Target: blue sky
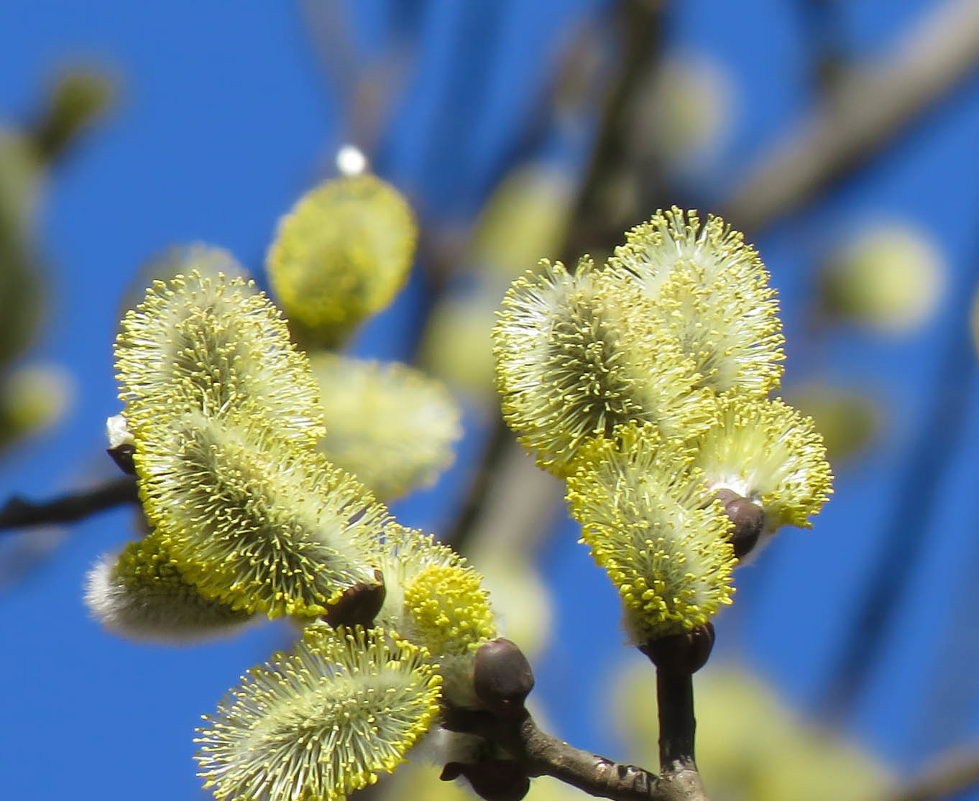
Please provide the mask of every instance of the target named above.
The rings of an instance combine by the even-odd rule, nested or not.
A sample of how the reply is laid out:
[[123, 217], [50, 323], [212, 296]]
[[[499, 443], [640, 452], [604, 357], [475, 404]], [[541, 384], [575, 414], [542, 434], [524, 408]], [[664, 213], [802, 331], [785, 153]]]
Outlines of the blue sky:
[[[108, 65], [121, 79], [121, 98], [111, 115], [50, 178], [38, 230], [49, 280], [48, 325], [31, 356], [66, 365], [80, 383], [74, 405], [58, 427], [0, 461], [0, 498], [16, 492], [40, 497], [112, 473], [101, 452], [104, 417], [117, 412], [110, 349], [124, 287], [141, 261], [172, 242], [204, 241], [228, 248], [257, 270], [279, 215], [327, 169], [349, 118], [324, 77], [298, 4], [177, 0], [162, 7], [105, 0], [6, 0], [0, 7], [0, 121], [25, 120], [57, 67], [76, 62]], [[967, 301], [975, 290], [979, 210], [979, 82], [972, 80], [830, 195], [764, 233], [757, 242], [781, 294], [789, 345], [788, 378], [814, 375], [871, 387], [887, 402], [886, 436], [880, 447], [840, 473], [835, 497], [811, 532], [788, 531], [743, 577], [738, 609], [719, 624], [719, 650], [745, 658], [799, 704], [815, 707], [865, 574], [894, 527], [887, 514], [936, 398], [943, 351], [966, 332]], [[1, 786], [11, 798], [195, 798], [191, 731], [241, 672], [287, 640], [281, 627], [260, 627], [233, 641], [186, 649], [131, 644], [100, 631], [81, 604], [82, 577], [97, 556], [127, 539], [130, 514], [119, 510], [71, 528], [58, 548], [0, 596]], [[420, 3], [420, 48], [379, 142], [379, 169], [433, 215], [469, 217], [478, 209], [510, 139], [519, 132], [561, 40], [573, 24], [604, 6], [598, 2], [462, 3]], [[970, 637], [948, 656], [948, 633], [979, 601], [967, 588], [979, 560], [973, 498], [979, 443], [975, 370], [951, 377], [965, 392], [966, 416], [945, 462], [910, 591], [895, 601], [898, 616], [872, 687], [847, 722], [852, 733], [895, 764], [911, 765], [951, 736], [977, 733], [976, 692], [957, 705], [928, 688], [946, 670], [974, 662], [979, 645]], [[810, 101], [806, 33], [787, 0], [690, 0], [679, 5], [669, 30], [670, 47], [708, 54], [726, 71], [734, 96], [730, 133], [714, 166], [717, 177], [703, 203], [719, 202], [744, 168], [797, 119]], [[801, 311], [813, 289], [814, 256], [864, 219], [912, 220], [930, 235], [947, 263], [949, 290], [928, 326], [910, 338], [890, 342], [847, 328], [810, 347]], [[594, 725], [602, 695], [581, 694], [580, 675], [607, 676], [622, 653], [616, 599], [566, 524], [541, 558], [558, 594], [557, 645], [538, 667], [540, 691], [561, 734], [588, 748], [613, 751], [618, 744]], [[934, 2], [868, 0], [843, 6], [843, 41], [857, 62], [884, 51]], [[390, 3], [357, 3], [355, 48], [366, 59], [386, 50], [395, 30]], [[361, 345], [366, 352], [394, 356], [420, 290], [418, 283]], [[407, 511], [428, 523], [449, 500], [432, 493]], [[581, 145], [555, 133], [546, 145], [572, 167]]]

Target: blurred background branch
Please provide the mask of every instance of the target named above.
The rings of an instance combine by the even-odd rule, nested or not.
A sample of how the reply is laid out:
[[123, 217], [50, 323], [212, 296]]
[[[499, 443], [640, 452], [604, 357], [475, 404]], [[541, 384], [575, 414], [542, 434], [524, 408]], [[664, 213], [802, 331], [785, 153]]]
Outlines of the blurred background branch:
[[751, 169], [725, 203], [724, 217], [743, 230], [756, 231], [785, 214], [791, 213], [839, 178], [860, 166], [975, 71], [979, 58], [979, 5], [973, 0], [946, 0], [929, 11], [927, 17], [897, 45], [889, 56], [867, 67], [855, 67], [835, 85], [812, 115], [780, 142], [776, 142], [759, 164]]
[[974, 748], [959, 746], [938, 759], [927, 769], [894, 792], [884, 796], [881, 801], [942, 801], [946, 799], [960, 798], [962, 794], [979, 785], [979, 752]]

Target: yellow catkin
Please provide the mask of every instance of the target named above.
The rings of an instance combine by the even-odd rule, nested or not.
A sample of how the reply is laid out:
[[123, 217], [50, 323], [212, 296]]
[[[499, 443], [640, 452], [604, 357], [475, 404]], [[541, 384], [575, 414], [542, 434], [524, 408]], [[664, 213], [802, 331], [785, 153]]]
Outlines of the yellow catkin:
[[279, 801], [298, 798], [307, 801], [340, 801], [350, 793], [374, 783], [380, 773], [389, 773], [405, 760], [405, 754], [429, 728], [439, 712], [441, 680], [425, 649], [403, 641], [393, 641], [382, 629], [333, 630], [319, 624], [309, 627], [292, 653], [277, 653], [266, 666], [251, 669], [199, 729], [199, 774], [218, 799], [248, 799], [252, 801]]
[[454, 458], [452, 447], [461, 435], [460, 410], [443, 384], [401, 363], [380, 363], [321, 352], [311, 356], [311, 366], [319, 385], [327, 431], [319, 446], [333, 463], [352, 473], [382, 499], [389, 500], [421, 487], [431, 485]]
[[700, 376], [700, 385], [721, 393], [734, 388], [761, 396], [778, 387], [782, 375], [783, 339], [775, 292], [768, 284], [769, 276], [755, 249], [721, 219], [710, 214], [704, 223], [694, 211], [685, 212], [675, 207], [655, 216], [626, 233], [626, 243], [616, 248], [609, 262], [609, 270], [635, 282], [652, 303], [653, 311], [674, 336]]
[[116, 344], [116, 370], [128, 425], [138, 439], [147, 425], [159, 430], [162, 423], [193, 411], [212, 419], [238, 414], [264, 420], [281, 438], [312, 446], [324, 433], [317, 386], [310, 371], [307, 357], [292, 345], [284, 320], [269, 300], [241, 278], [207, 277], [194, 273], [165, 282], [154, 282], [142, 303], [125, 315]]
[[281, 221], [265, 262], [273, 292], [290, 320], [295, 337], [308, 347], [333, 347], [341, 343], [349, 333], [367, 317], [386, 307], [405, 283], [413, 258], [417, 234], [413, 215], [407, 202], [393, 187], [373, 175], [360, 175], [329, 180], [305, 194]]
[[374, 580], [366, 554], [389, 516], [356, 479], [331, 465], [322, 454], [275, 436], [261, 420], [208, 420], [198, 413], [150, 429], [144, 440], [138, 440], [135, 461], [140, 480], [140, 494], [147, 515], [185, 576], [207, 595], [239, 609], [262, 612], [272, 617], [283, 615], [319, 615], [351, 585]]
[[513, 284], [504, 299], [494, 334], [494, 349], [504, 417], [526, 447], [537, 454], [539, 465], [563, 478], [573, 472], [579, 448], [592, 437], [610, 434], [617, 426], [634, 421], [653, 423], [670, 436], [702, 430], [708, 425], [711, 409], [706, 391], [696, 388], [697, 374], [667, 330], [657, 323], [655, 314], [637, 286], [608, 271], [596, 270], [585, 260], [573, 274], [562, 265], [543, 262], [541, 274], [528, 273]]
[[173, 642], [201, 640], [230, 631], [251, 618], [247, 611], [236, 610], [218, 601], [204, 597], [176, 566], [158, 534], [153, 533], [128, 544], [116, 558], [104, 558], [88, 573], [85, 601], [94, 616], [108, 629], [131, 639]]
[[832, 475], [822, 437], [815, 430], [812, 420], [779, 399], [770, 400], [733, 393], [719, 399], [717, 421], [708, 431], [693, 440], [698, 468], [703, 470], [708, 485], [713, 489], [730, 489], [762, 506], [765, 512], [766, 528], [771, 533], [784, 524], [810, 528], [809, 518], [819, 511], [831, 493]]
[[582, 540], [590, 546], [595, 563], [604, 568], [623, 599], [628, 623], [636, 642], [684, 631], [708, 622], [721, 606], [732, 602], [732, 571], [736, 562], [728, 535], [731, 523], [718, 502], [711, 500], [700, 472], [692, 466], [692, 454], [676, 442], [665, 442], [654, 427], [629, 425], [617, 431], [614, 439], [593, 441], [583, 455], [578, 472], [568, 480], [568, 500], [573, 517], [582, 524]]

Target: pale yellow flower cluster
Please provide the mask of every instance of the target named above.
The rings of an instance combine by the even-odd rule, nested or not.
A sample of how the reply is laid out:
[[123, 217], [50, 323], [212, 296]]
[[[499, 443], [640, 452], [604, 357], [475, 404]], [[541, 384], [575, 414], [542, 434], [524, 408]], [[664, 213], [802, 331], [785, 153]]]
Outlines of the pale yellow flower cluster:
[[778, 388], [782, 372], [782, 336], [776, 298], [757, 252], [719, 219], [674, 208], [633, 229], [603, 267], [583, 258], [574, 271], [546, 262], [513, 283], [506, 296], [494, 334], [497, 375], [505, 419], [542, 467], [567, 480], [571, 513], [583, 526], [582, 538], [623, 596], [629, 629], [638, 642], [703, 625], [731, 598], [735, 556], [749, 551], [759, 536], [786, 524], [805, 526], [829, 496], [830, 474], [822, 442], [809, 420], [770, 394]]
[[[339, 799], [394, 769], [437, 718], [441, 704], [474, 705], [473, 660], [480, 645], [497, 636], [495, 621], [480, 577], [460, 556], [417, 531], [401, 527], [361, 481], [328, 459], [327, 452], [341, 451], [342, 434], [356, 430], [350, 405], [371, 395], [373, 383], [422, 407], [436, 400], [448, 420], [433, 428], [441, 463], [447, 460], [443, 443], [457, 434], [452, 400], [406, 369], [344, 364], [340, 357], [316, 357], [332, 376], [321, 386], [272, 303], [243, 279], [193, 273], [155, 284], [123, 321], [115, 353], [125, 413], [112, 420], [113, 439], [131, 448], [148, 532], [113, 559], [104, 559], [89, 576], [87, 604], [106, 626], [129, 636], [161, 640], [203, 639], [259, 617], [291, 616], [307, 633], [294, 650], [250, 671], [201, 731], [200, 772], [218, 798], [284, 799], [301, 798]], [[432, 457], [423, 455], [398, 466], [400, 478], [379, 470], [375, 479], [394, 494], [431, 477]], [[320, 401], [332, 384], [365, 369], [371, 372], [338, 403]], [[340, 438], [324, 439], [325, 422], [339, 421]], [[376, 435], [373, 447], [382, 452], [385, 437]]]

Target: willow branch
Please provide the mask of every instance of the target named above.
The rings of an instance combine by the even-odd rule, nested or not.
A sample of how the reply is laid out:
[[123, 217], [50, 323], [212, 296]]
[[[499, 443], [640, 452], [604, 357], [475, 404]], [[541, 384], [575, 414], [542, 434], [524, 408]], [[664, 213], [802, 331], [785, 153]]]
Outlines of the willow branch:
[[[624, 138], [633, 98], [659, 52], [662, 29], [663, 0], [622, 0], [617, 11], [624, 39], [622, 61], [606, 91], [603, 110], [591, 155], [584, 172], [567, 228], [568, 234], [561, 250], [565, 263], [572, 264], [577, 256], [593, 250], [611, 248], [621, 233], [621, 221], [610, 219], [604, 200], [608, 183], [628, 161]], [[501, 473], [501, 466], [519, 446], [515, 445], [502, 418], [497, 418], [456, 523], [444, 539], [459, 549], [470, 538]], [[520, 506], [530, 496], [538, 508], [551, 508], [559, 498], [559, 486], [542, 474], [531, 479], [514, 500]]]
[[138, 499], [135, 479], [131, 476], [123, 476], [89, 489], [63, 495], [45, 501], [35, 502], [16, 496], [11, 497], [0, 510], [0, 530], [52, 524], [75, 522], [96, 513], [127, 503], [136, 503]]
[[692, 675], [688, 673], [674, 673], [659, 669], [655, 672], [657, 676], [657, 691], [660, 731], [659, 745], [661, 766], [664, 771], [669, 767], [675, 766], [679, 769], [695, 766], [694, 753], [695, 721], [693, 703]]
[[539, 729], [530, 714], [517, 721], [507, 725], [499, 732], [498, 740], [531, 777], [547, 775], [560, 780], [594, 796], [622, 801], [706, 801], [699, 784], [688, 781], [688, 772], [657, 775], [636, 766], [620, 763], [575, 747]]
[[648, 657], [656, 669], [659, 736], [660, 783], [670, 785], [681, 798], [707, 801], [695, 760], [695, 738], [696, 724], [694, 712], [693, 675], [708, 661], [714, 645], [715, 635], [713, 624], [707, 623], [684, 632], [653, 637], [637, 646]]
[[[742, 181], [727, 203], [724, 218], [746, 232], [760, 229], [809, 198], [838, 177], [874, 155], [887, 142], [973, 70], [979, 60], [979, 4], [972, 0], [952, 0], [936, 11], [879, 67], [853, 71], [813, 117], [774, 148], [774, 152]], [[594, 199], [601, 195], [598, 177], [614, 173], [614, 161], [623, 155], [604, 138], [615, 139], [613, 121], [624, 107], [622, 87], [635, 85], [635, 76], [648, 67], [648, 50], [641, 58], [624, 59], [622, 71], [609, 91], [604, 118], [569, 229], [576, 238], [564, 249], [566, 253], [584, 253], [602, 244], [582, 241], [583, 232], [595, 230], [586, 219], [587, 212], [595, 212]], [[504, 448], [488, 450], [465, 504], [465, 523], [455, 528], [450, 539], [461, 544], [474, 523], [472, 510], [481, 508], [492, 485]], [[554, 494], [543, 480], [521, 492], [522, 498]], [[647, 24], [654, 25], [656, 4], [636, 5], [650, 15]], [[505, 436], [500, 420], [490, 441]]]
[[979, 785], [979, 746], [968, 749], [961, 749], [939, 760], [936, 764], [910, 783], [883, 797], [880, 801], [938, 801], [959, 796], [963, 793]]
[[670, 785], [679, 794], [675, 797], [707, 801], [695, 761], [694, 747], [696, 726], [694, 712], [692, 673], [672, 672], [657, 667], [657, 693], [659, 724], [659, 751], [661, 770], [661, 783]]
[[623, 59], [608, 88], [591, 156], [587, 165], [567, 229], [568, 234], [563, 251], [563, 262], [572, 265], [579, 256], [597, 249], [610, 249], [618, 240], [627, 224], [613, 213], [608, 202], [608, 190], [631, 161], [628, 137], [634, 112], [634, 100], [660, 54], [663, 33], [662, 20], [666, 0], [623, 0], [617, 10], [622, 38]]
[[539, 729], [531, 716], [527, 715], [515, 728], [505, 744], [532, 777], [547, 775], [572, 785], [594, 796], [625, 801], [633, 801], [670, 798], [659, 793], [659, 777], [636, 766], [621, 764], [575, 747]]
[[441, 777], [446, 781], [464, 775], [482, 798], [523, 797], [531, 778], [547, 775], [576, 787], [594, 796], [625, 801], [708, 801], [701, 786], [693, 755], [694, 731], [692, 673], [706, 661], [713, 643], [713, 627], [705, 626], [696, 631], [659, 639], [642, 649], [657, 666], [661, 735], [661, 776], [636, 766], [619, 763], [573, 746], [539, 729], [523, 703], [534, 686], [533, 672], [525, 656], [513, 642], [500, 638], [484, 644], [476, 654], [473, 670], [473, 688], [484, 709], [477, 710], [448, 707], [443, 712], [442, 726], [450, 731], [465, 733], [481, 738], [488, 747], [479, 749], [480, 753], [494, 755], [468, 763], [448, 762]]
[[692, 671], [667, 667], [670, 660], [696, 658], [698, 652], [706, 662], [714, 635], [711, 628], [706, 653], [702, 646], [706, 638], [675, 636], [657, 651], [648, 654], [657, 665], [657, 695], [660, 736], [659, 742], [660, 776], [655, 775], [635, 766], [620, 764], [574, 747], [539, 730], [529, 714], [515, 722], [509, 730], [505, 729], [501, 742], [521, 763], [529, 776], [550, 775], [594, 795], [614, 799], [651, 799], [666, 801], [708, 801], [695, 762], [695, 728]]
[[755, 230], [799, 206], [831, 182], [870, 157], [976, 69], [979, 58], [979, 4], [973, 0], [949, 0], [934, 11], [896, 47], [890, 57], [877, 66], [852, 70], [811, 118], [794, 131], [750, 173], [728, 201], [725, 217], [743, 230]]

